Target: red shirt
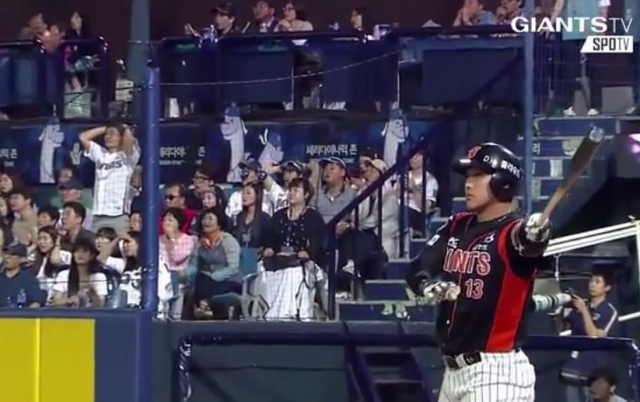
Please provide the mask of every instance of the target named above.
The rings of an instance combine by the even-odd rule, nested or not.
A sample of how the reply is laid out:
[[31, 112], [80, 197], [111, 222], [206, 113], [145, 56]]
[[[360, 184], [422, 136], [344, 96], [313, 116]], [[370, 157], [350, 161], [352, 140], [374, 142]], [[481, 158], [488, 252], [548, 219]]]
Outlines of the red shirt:
[[[189, 233], [193, 219], [197, 216], [197, 212], [187, 208], [182, 209], [186, 216], [186, 220], [184, 225], [179, 230], [183, 233]], [[160, 223], [159, 228], [160, 236], [164, 234], [162, 222], [162, 217], [160, 217]]]

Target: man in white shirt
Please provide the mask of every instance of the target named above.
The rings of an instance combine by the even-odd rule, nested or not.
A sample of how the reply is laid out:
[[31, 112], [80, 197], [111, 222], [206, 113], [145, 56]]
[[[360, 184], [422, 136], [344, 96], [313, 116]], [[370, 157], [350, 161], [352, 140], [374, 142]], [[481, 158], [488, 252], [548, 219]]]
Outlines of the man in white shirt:
[[[117, 124], [90, 129], [80, 134], [80, 140], [85, 150], [85, 156], [95, 163], [95, 177], [93, 207], [93, 230], [103, 227], [113, 227], [117, 233], [126, 233], [128, 226], [128, 216], [130, 209], [129, 185], [131, 177], [140, 157], [140, 150], [139, 145], [128, 126]], [[98, 144], [95, 140], [104, 134], [104, 146]]]
[[[242, 183], [243, 186], [251, 183], [260, 182], [263, 184], [264, 192], [262, 210], [271, 216], [274, 211], [285, 205], [286, 195], [284, 190], [269, 176], [264, 167], [260, 165], [258, 161], [253, 160], [240, 163]], [[227, 216], [233, 218], [242, 211], [242, 188], [233, 193], [230, 197], [225, 211]]]

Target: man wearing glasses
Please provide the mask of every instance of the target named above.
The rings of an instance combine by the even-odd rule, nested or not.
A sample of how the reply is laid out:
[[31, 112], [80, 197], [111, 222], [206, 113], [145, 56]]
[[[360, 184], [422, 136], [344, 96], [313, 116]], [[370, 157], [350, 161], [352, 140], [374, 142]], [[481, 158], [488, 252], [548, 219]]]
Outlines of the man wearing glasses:
[[[185, 224], [180, 229], [181, 232], [188, 233], [191, 226], [192, 220], [196, 217], [197, 213], [186, 206], [186, 201], [187, 189], [182, 184], [176, 183], [171, 183], [164, 186], [164, 196], [165, 208], [178, 208], [184, 211], [186, 217]], [[160, 234], [163, 234], [162, 225], [160, 225]]]

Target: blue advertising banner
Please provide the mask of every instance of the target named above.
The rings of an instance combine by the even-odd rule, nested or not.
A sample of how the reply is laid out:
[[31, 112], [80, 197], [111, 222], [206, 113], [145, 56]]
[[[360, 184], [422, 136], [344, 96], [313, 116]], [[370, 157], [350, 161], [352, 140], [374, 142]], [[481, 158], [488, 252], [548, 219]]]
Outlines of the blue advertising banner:
[[[262, 162], [279, 163], [288, 160], [309, 160], [332, 156], [342, 157], [348, 163], [355, 163], [359, 152], [364, 148], [372, 148], [390, 165], [426, 132], [430, 123], [425, 120], [406, 120], [397, 112], [393, 113], [388, 121], [351, 122], [347, 120], [339, 122], [324, 121], [316, 122], [266, 122], [254, 123], [242, 120], [236, 108], [228, 108], [222, 121], [198, 124], [186, 122], [165, 123], [161, 126], [160, 151], [161, 179], [163, 183], [174, 181], [183, 182], [192, 175], [194, 166], [204, 162], [210, 163], [215, 168], [218, 181], [231, 183], [240, 182], [239, 162], [247, 158], [254, 158]], [[0, 162], [9, 170], [17, 172], [25, 182], [31, 185], [55, 184], [56, 172], [64, 166], [73, 166], [85, 186], [93, 187], [94, 165], [84, 155], [78, 134], [92, 126], [84, 124], [61, 124], [55, 118], [36, 123], [23, 124], [8, 122], [0, 126]]]

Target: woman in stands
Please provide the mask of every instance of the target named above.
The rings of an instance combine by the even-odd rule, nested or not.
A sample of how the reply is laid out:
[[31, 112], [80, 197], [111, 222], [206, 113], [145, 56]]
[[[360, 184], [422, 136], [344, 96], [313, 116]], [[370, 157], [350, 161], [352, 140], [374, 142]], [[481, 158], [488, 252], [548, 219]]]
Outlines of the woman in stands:
[[122, 274], [125, 268], [126, 262], [122, 255], [122, 239], [118, 237], [114, 229], [109, 227], [104, 227], [97, 230], [95, 237], [95, 246], [98, 253], [97, 260], [107, 269], [114, 272], [118, 277]]
[[196, 318], [209, 319], [216, 317], [220, 314], [226, 318], [227, 311], [219, 312], [212, 302], [212, 297], [230, 293], [240, 293], [242, 277], [239, 269], [240, 261], [240, 246], [236, 239], [229, 233], [225, 231], [226, 218], [222, 210], [216, 209], [209, 209], [204, 212], [201, 221], [201, 232], [199, 245], [187, 268], [187, 275], [189, 282], [193, 284], [193, 297], [195, 305], [194, 311]]
[[[118, 287], [114, 293], [109, 305], [111, 307], [121, 307], [140, 308], [142, 304], [143, 269], [141, 264], [140, 251], [140, 232], [130, 232], [117, 238], [107, 246], [113, 250], [115, 243], [119, 247], [122, 243], [122, 253], [124, 257], [124, 268], [121, 275]], [[166, 263], [162, 257], [159, 259], [158, 276], [158, 296], [159, 300], [158, 311], [158, 318], [165, 318], [166, 316], [168, 302], [174, 297], [174, 290], [172, 286], [172, 279]], [[105, 255], [108, 255], [108, 248], [103, 249]]]
[[260, 208], [262, 204], [264, 191], [261, 184], [257, 183], [251, 183], [243, 186], [242, 197], [242, 211], [234, 217], [232, 233], [241, 245], [243, 247], [263, 250], [266, 248], [273, 247], [273, 231], [271, 217]]
[[70, 259], [63, 261], [60, 250], [58, 233], [54, 226], [44, 226], [38, 230], [37, 247], [34, 254], [33, 272], [40, 283], [40, 287], [47, 295], [47, 305], [52, 301], [53, 292], [52, 291], [56, 276], [60, 271], [61, 265], [67, 265], [71, 263]]
[[263, 255], [266, 259], [275, 255], [294, 254], [300, 262], [312, 261], [321, 266], [323, 261], [324, 253], [325, 226], [323, 218], [318, 211], [308, 206], [309, 201], [313, 195], [313, 190], [308, 180], [298, 178], [291, 181], [288, 187], [288, 202], [289, 206], [276, 212], [273, 217], [273, 229], [274, 233], [273, 246], [265, 249]]
[[58, 306], [83, 307], [103, 307], [108, 291], [107, 278], [96, 258], [97, 254], [94, 244], [87, 240], [83, 239], [79, 239], [76, 243], [73, 250], [73, 256], [70, 268], [59, 272], [56, 276], [52, 288], [52, 293], [53, 305]]

